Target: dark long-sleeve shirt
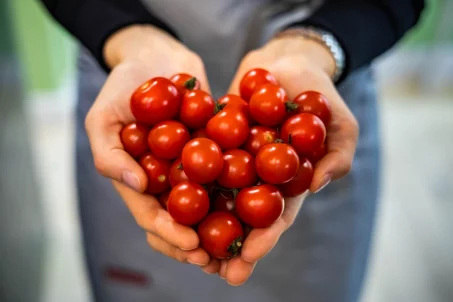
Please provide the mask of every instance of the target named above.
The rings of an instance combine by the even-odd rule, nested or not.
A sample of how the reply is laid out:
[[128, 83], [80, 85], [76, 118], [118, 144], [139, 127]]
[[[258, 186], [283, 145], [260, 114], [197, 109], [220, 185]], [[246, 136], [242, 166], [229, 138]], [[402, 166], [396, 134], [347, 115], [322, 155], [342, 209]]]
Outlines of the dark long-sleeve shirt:
[[[369, 63], [375, 58], [393, 46], [412, 27], [416, 24], [424, 7], [424, 0], [332, 0], [326, 2], [309, 18], [300, 22], [300, 24], [308, 24], [320, 27], [334, 34], [337, 38], [345, 51], [347, 62], [346, 75], [359, 67]], [[176, 36], [170, 24], [166, 24], [157, 18], [138, 0], [41, 0], [53, 17], [88, 48], [104, 68], [103, 47], [106, 39], [117, 30], [132, 24], [151, 24], [167, 31]]]

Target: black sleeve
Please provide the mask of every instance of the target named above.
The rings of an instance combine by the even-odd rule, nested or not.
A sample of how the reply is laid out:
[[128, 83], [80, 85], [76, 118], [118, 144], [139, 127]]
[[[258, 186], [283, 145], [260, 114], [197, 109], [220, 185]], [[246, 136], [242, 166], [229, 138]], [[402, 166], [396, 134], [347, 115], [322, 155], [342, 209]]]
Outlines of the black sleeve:
[[389, 49], [398, 41], [402, 38], [407, 31], [417, 23], [424, 7], [424, 0], [332, 0], [326, 2], [310, 17], [297, 25], [307, 24], [319, 27], [334, 34], [345, 51], [346, 57], [346, 68], [342, 78], [352, 71], [364, 65], [369, 63], [375, 58]]
[[131, 24], [151, 24], [165, 30], [174, 36], [174, 31], [150, 13], [144, 5], [138, 0], [40, 0], [55, 19], [83, 44], [94, 56], [104, 69], [108, 70], [103, 57], [103, 47], [107, 38], [116, 31]]

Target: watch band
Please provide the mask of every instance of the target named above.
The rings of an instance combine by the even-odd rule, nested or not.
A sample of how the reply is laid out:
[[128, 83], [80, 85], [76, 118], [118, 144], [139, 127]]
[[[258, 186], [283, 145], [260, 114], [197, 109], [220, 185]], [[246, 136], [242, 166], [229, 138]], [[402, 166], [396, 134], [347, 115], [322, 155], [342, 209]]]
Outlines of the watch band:
[[326, 31], [317, 28], [311, 27], [296, 27], [294, 28], [290, 28], [276, 35], [276, 37], [281, 37], [287, 35], [299, 35], [304, 38], [316, 41], [323, 45], [331, 54], [335, 62], [335, 70], [331, 80], [336, 83], [340, 78], [345, 68], [345, 55], [343, 49], [340, 44], [334, 36], [334, 35]]

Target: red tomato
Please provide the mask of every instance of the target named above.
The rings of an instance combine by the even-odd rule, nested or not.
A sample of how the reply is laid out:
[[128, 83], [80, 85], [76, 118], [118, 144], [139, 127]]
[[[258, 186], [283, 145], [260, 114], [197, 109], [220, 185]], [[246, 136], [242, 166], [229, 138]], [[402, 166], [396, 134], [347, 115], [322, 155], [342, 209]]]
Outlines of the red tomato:
[[209, 214], [200, 224], [197, 232], [200, 239], [200, 246], [207, 251], [210, 256], [220, 259], [227, 259], [239, 255], [244, 237], [244, 232], [241, 224], [237, 218], [231, 213], [223, 211], [220, 211]]
[[178, 183], [189, 180], [183, 169], [181, 158], [178, 158], [178, 159], [174, 161], [170, 168], [169, 176], [169, 180], [171, 187], [175, 187]]
[[254, 185], [257, 180], [257, 175], [255, 169], [255, 165], [254, 158], [250, 154], [243, 150], [239, 149], [232, 149], [224, 152], [223, 155], [224, 164], [223, 165], [223, 169], [217, 179], [217, 183], [226, 188], [243, 188]]
[[191, 138], [190, 134], [188, 130], [184, 125], [179, 122], [175, 121], [165, 121], [157, 124], [152, 128], [148, 136], [148, 144], [152, 153], [157, 156], [164, 159], [174, 159], [180, 156], [182, 150], [185, 145]]
[[209, 119], [214, 115], [215, 103], [213, 99], [208, 93], [201, 90], [197, 90], [186, 93], [183, 97], [179, 115], [179, 120], [183, 123], [188, 127], [193, 129], [197, 129], [205, 127]]
[[300, 165], [299, 158], [295, 150], [287, 144], [281, 143], [272, 143], [261, 148], [256, 157], [255, 160], [256, 171], [259, 177], [265, 182], [271, 184], [281, 184], [289, 181], [294, 178]]
[[300, 113], [286, 120], [282, 127], [280, 136], [283, 141], [293, 146], [299, 155], [303, 155], [307, 156], [311, 154], [316, 150], [324, 143], [326, 136], [326, 129], [322, 121], [315, 115], [308, 113]]
[[131, 110], [137, 121], [151, 126], [162, 121], [170, 120], [177, 116], [180, 107], [181, 101], [178, 91], [174, 84], [168, 79], [161, 77], [157, 77], [148, 81], [142, 85], [132, 94], [130, 106]]
[[171, 191], [167, 191], [163, 193], [159, 195], [159, 196], [158, 200], [161, 206], [166, 210], [167, 210], [168, 203], [168, 199], [170, 192]]
[[284, 199], [281, 193], [275, 186], [268, 184], [261, 185], [243, 189], [239, 192], [236, 198], [235, 205], [236, 213], [243, 222], [255, 228], [265, 228], [271, 225], [282, 215], [284, 207]]
[[181, 97], [184, 96], [185, 93], [190, 90], [199, 90], [200, 88], [200, 82], [194, 77], [188, 74], [184, 73], [174, 74], [170, 79], [170, 80], [176, 87]]
[[121, 131], [120, 135], [123, 146], [126, 152], [127, 152], [133, 157], [138, 157], [145, 153], [148, 149], [147, 139], [149, 130], [145, 125], [138, 123], [133, 122], [125, 126]]
[[148, 184], [146, 192], [152, 195], [161, 193], [171, 188], [168, 178], [170, 167], [170, 163], [166, 160], [160, 159], [156, 157], [151, 153], [147, 153], [141, 157], [139, 163], [142, 167], [146, 173], [148, 178]]
[[215, 211], [221, 211], [234, 212], [234, 207], [235, 207], [234, 203], [233, 194], [228, 192], [220, 192], [216, 197], [213, 202], [212, 205], [212, 209]]
[[278, 186], [278, 187], [282, 194], [286, 197], [292, 197], [300, 195], [306, 192], [307, 189], [309, 189], [312, 180], [313, 174], [313, 167], [309, 160], [305, 158], [301, 158], [301, 164], [297, 173], [295, 177], [290, 181], [284, 184]]
[[250, 129], [249, 135], [243, 147], [243, 148], [253, 156], [255, 156], [262, 147], [268, 144], [275, 142], [276, 139], [278, 139], [278, 134], [277, 130], [269, 127], [259, 126], [255, 126]]
[[330, 104], [328, 100], [325, 96], [318, 92], [314, 91], [307, 91], [300, 94], [294, 99], [293, 103], [295, 103], [298, 107], [295, 113], [300, 113], [304, 112], [313, 114], [319, 117], [323, 122], [326, 126], [329, 125], [331, 118], [331, 109]]
[[177, 222], [183, 225], [189, 226], [194, 225], [201, 221], [208, 213], [210, 204], [208, 195], [203, 187], [195, 183], [188, 181], [184, 181], [175, 186], [171, 191], [168, 200], [168, 211], [171, 217]]
[[251, 97], [249, 105], [250, 109], [250, 113], [253, 119], [261, 125], [268, 126], [275, 126], [281, 123], [285, 118], [287, 114], [286, 109], [286, 103], [287, 97], [285, 91], [278, 85], [269, 83], [260, 86]]
[[206, 128], [202, 128], [200, 129], [195, 130], [192, 134], [192, 138], [207, 138]]
[[222, 171], [223, 165], [223, 159], [220, 147], [212, 140], [205, 138], [196, 138], [187, 143], [182, 152], [182, 162], [183, 168], [189, 180], [201, 184], [207, 184], [214, 181]]
[[223, 149], [232, 149], [237, 148], [243, 144], [247, 138], [249, 131], [248, 122], [244, 116], [239, 110], [232, 108], [229, 109], [225, 108], [213, 117], [209, 121], [206, 127], [206, 131], [209, 138], [213, 140]]
[[250, 114], [249, 109], [249, 104], [240, 97], [236, 95], [230, 94], [228, 94], [218, 99], [217, 103], [220, 108], [220, 109], [227, 108], [235, 108], [243, 113], [243, 114], [249, 122], [251, 125], [253, 121]]
[[258, 86], [268, 83], [277, 84], [276, 78], [270, 73], [266, 70], [258, 68], [251, 70], [245, 74], [240, 83], [239, 91], [240, 89], [240, 95], [244, 100], [248, 102]]
[[310, 162], [314, 165], [319, 161], [327, 154], [327, 150], [326, 143], [323, 143], [322, 145], [309, 155], [307, 155]]

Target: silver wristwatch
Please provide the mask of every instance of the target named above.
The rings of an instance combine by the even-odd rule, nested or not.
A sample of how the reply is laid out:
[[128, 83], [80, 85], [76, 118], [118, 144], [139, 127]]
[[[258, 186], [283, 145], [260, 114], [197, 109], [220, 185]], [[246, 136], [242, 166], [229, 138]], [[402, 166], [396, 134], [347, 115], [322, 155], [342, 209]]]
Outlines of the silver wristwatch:
[[332, 77], [332, 81], [335, 82], [339, 80], [345, 68], [345, 54], [340, 44], [334, 36], [334, 35], [326, 31], [317, 28], [311, 27], [294, 27], [286, 30], [279, 34], [287, 34], [291, 33], [299, 35], [304, 38], [313, 40], [318, 42], [324, 46], [331, 54], [335, 62], [335, 69], [334, 73]]

